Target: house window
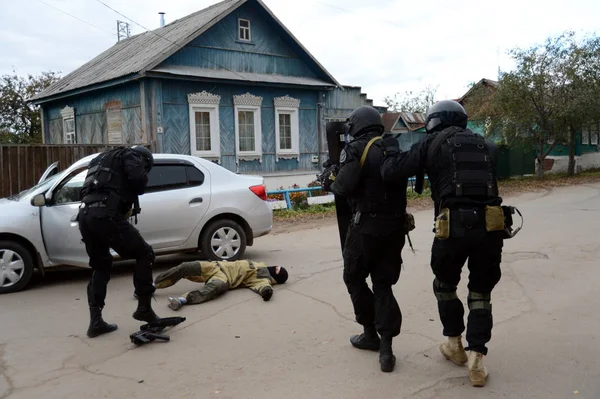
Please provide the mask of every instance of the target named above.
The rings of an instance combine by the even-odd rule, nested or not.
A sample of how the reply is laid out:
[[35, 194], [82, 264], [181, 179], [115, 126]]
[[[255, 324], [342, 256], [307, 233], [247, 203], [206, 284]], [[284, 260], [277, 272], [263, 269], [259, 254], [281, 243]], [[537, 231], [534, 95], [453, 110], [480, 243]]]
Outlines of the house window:
[[190, 125], [190, 153], [192, 155], [204, 158], [213, 158], [220, 162], [219, 105], [221, 96], [203, 91], [201, 92], [188, 95]]
[[299, 110], [300, 100], [287, 96], [282, 97], [278, 97], [274, 99], [276, 130], [276, 147], [277, 159], [282, 158], [299, 158]]
[[238, 39], [242, 41], [251, 41], [251, 34], [250, 21], [246, 19], [238, 19]]
[[234, 96], [235, 133], [236, 139], [236, 155], [237, 159], [251, 160], [256, 159], [262, 162], [262, 138], [261, 115], [262, 97], [255, 96], [249, 93], [245, 93], [247, 94]]
[[591, 125], [589, 130], [590, 134], [590, 144], [593, 145], [598, 145], [598, 137], [599, 133], [598, 124], [595, 124]]
[[61, 110], [62, 121], [63, 125], [63, 143], [68, 144], [76, 144], [76, 140], [75, 119], [74, 120], [75, 114], [74, 109], [67, 106]]
[[255, 123], [254, 118], [256, 110], [238, 110], [239, 141], [239, 146], [238, 150], [241, 152], [254, 152], [256, 148], [256, 144]]
[[279, 148], [282, 150], [292, 150], [292, 144], [291, 121], [291, 113], [285, 112], [281, 112], [279, 115]]

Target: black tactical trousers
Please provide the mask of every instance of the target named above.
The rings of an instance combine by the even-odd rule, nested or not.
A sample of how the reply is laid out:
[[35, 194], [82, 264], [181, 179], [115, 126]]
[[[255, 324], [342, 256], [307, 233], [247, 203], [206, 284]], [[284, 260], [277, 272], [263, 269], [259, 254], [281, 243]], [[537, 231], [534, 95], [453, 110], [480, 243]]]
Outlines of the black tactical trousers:
[[111, 277], [112, 257], [110, 253], [110, 248], [114, 249], [122, 259], [136, 259], [133, 280], [135, 293], [138, 297], [149, 296], [153, 294], [155, 290], [153, 285], [152, 270], [155, 258], [153, 250], [142, 237], [137, 229], [130, 224], [123, 216], [110, 217], [106, 208], [91, 207], [79, 209], [79, 228], [90, 260], [89, 265], [94, 270], [87, 289], [89, 307], [104, 307], [108, 283]]
[[450, 238], [443, 240], [434, 239], [432, 247], [431, 267], [435, 276], [433, 284], [433, 290], [438, 302], [438, 308], [442, 324], [444, 336], [459, 336], [465, 331], [463, 302], [456, 295], [456, 290], [460, 281], [462, 268], [467, 260], [470, 273], [467, 287], [469, 291], [467, 300], [469, 311], [466, 338], [468, 345], [465, 349], [487, 354], [486, 344], [490, 341], [493, 322], [491, 300], [491, 293], [496, 284], [500, 281], [501, 275], [500, 263], [503, 244], [503, 238], [497, 233], [488, 233], [484, 231], [475, 236], [455, 238]]
[[[402, 322], [402, 316], [400, 308], [393, 294], [392, 287], [399, 279], [402, 262], [401, 254], [405, 239], [402, 229], [398, 228], [388, 232], [384, 235], [375, 234], [370, 225], [350, 226], [347, 235], [343, 255], [344, 263], [343, 279], [345, 283], [353, 305], [356, 321], [363, 326], [374, 326], [380, 335], [388, 335], [394, 337], [399, 335]], [[373, 290], [368, 287], [366, 280], [370, 274]]]

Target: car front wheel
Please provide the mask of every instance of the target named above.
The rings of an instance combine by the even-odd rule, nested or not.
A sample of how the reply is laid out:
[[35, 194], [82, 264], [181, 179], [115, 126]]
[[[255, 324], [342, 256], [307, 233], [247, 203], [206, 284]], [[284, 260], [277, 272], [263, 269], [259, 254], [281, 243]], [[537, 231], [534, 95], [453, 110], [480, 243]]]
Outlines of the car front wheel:
[[15, 292], [20, 291], [28, 285], [32, 277], [34, 269], [34, 261], [32, 255], [25, 247], [18, 243], [13, 241], [0, 241], [0, 294]]
[[224, 260], [231, 261], [238, 260], [244, 255], [246, 247], [246, 235], [243, 228], [235, 221], [224, 219], [214, 221], [207, 226], [202, 235], [200, 245], [201, 251], [209, 260], [216, 261]]

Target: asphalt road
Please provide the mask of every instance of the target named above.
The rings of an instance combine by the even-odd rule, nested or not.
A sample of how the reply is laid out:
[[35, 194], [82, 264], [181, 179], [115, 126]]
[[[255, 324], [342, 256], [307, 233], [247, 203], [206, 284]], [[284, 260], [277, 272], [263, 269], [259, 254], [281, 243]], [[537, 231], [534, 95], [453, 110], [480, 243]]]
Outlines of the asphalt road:
[[[88, 320], [85, 292], [89, 270], [54, 272], [25, 292], [0, 296], [0, 398], [20, 399], [77, 398], [234, 398], [238, 399], [303, 398], [528, 398], [600, 398], [600, 295], [599, 235], [600, 183], [528, 194], [505, 201], [519, 207], [525, 217], [524, 229], [514, 239], [505, 241], [501, 281], [492, 295], [495, 325], [486, 364], [491, 374], [486, 388], [471, 388], [465, 367], [458, 367], [442, 358], [437, 345], [443, 340], [436, 304], [431, 288], [433, 278], [428, 265], [431, 238], [432, 211], [416, 212], [417, 229], [411, 235], [417, 255], [406, 248], [400, 282], [394, 287], [403, 313], [403, 329], [393, 346], [399, 361], [393, 374], [380, 372], [377, 353], [351, 348], [348, 338], [360, 330], [353, 317], [350, 300], [342, 281], [341, 257], [336, 227], [330, 219], [311, 229], [299, 229], [262, 238], [248, 252], [248, 258], [286, 266], [291, 274], [288, 284], [276, 288], [274, 297], [267, 303], [249, 290], [232, 291], [214, 301], [173, 312], [166, 307], [166, 297], [187, 291], [197, 285], [187, 281], [157, 292], [156, 312], [162, 316], [184, 315], [188, 320], [170, 331], [171, 342], [158, 342], [137, 348], [129, 342], [129, 335], [141, 325], [130, 316], [136, 305], [132, 295], [132, 279], [127, 267], [118, 269], [110, 283], [105, 318], [120, 325], [116, 332], [93, 339], [85, 337]], [[466, 304], [466, 269], [458, 292]]]

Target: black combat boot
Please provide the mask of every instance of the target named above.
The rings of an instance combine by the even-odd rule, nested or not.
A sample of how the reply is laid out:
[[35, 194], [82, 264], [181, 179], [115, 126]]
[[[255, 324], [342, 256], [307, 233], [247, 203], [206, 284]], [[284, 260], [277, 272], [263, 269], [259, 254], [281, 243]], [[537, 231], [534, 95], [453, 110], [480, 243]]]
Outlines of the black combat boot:
[[396, 358], [392, 350], [392, 341], [393, 337], [388, 335], [382, 335], [381, 340], [380, 355], [379, 359], [380, 361], [381, 371], [386, 372], [392, 372], [395, 366]]
[[113, 332], [119, 327], [115, 324], [109, 324], [104, 321], [102, 317], [102, 308], [98, 307], [90, 307], [90, 324], [87, 333], [87, 337], [93, 338], [103, 334]]
[[148, 323], [156, 320], [159, 318], [154, 312], [151, 306], [151, 302], [152, 296], [138, 296], [138, 306], [136, 310], [133, 314], [133, 318], [140, 321], [144, 321]]
[[355, 347], [359, 349], [363, 349], [377, 351], [380, 349], [380, 340], [378, 335], [374, 326], [364, 326], [364, 333], [357, 335], [352, 336], [350, 339], [351, 344]]

